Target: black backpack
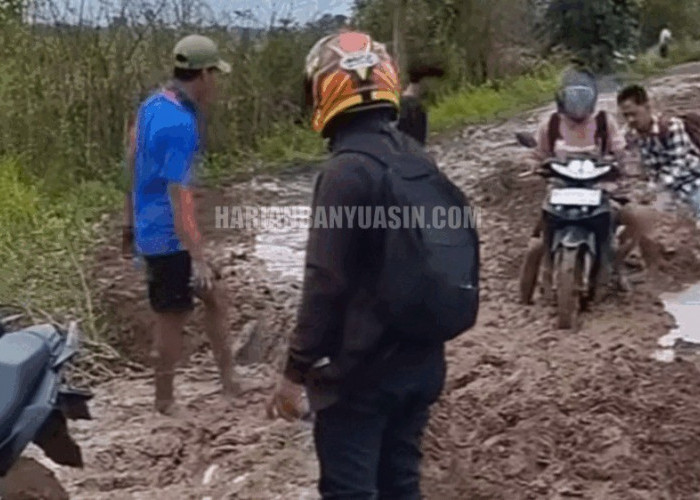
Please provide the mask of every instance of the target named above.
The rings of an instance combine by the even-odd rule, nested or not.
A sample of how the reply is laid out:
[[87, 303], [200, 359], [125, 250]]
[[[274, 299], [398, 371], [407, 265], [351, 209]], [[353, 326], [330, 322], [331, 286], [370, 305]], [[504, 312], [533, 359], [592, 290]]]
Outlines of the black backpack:
[[[696, 151], [700, 152], [700, 114], [693, 112], [688, 112], [688, 113], [676, 115], [683, 123], [685, 130], [689, 137]], [[670, 116], [662, 116], [660, 120], [660, 134], [663, 141], [667, 143], [669, 138]]]
[[[384, 232], [382, 266], [377, 280], [375, 309], [384, 326], [399, 334], [402, 340], [431, 343], [448, 341], [469, 329], [476, 323], [479, 306], [479, 272], [480, 260], [479, 239], [476, 227], [476, 215], [463, 192], [443, 174], [419, 144], [400, 132], [393, 125], [382, 129], [383, 141], [360, 133], [344, 140], [335, 154], [358, 153], [369, 157], [385, 168], [381, 194], [387, 215], [391, 213], [391, 207], [400, 207], [402, 214], [411, 207], [422, 207], [425, 225], [391, 227], [391, 219]], [[450, 208], [463, 214], [459, 224], [449, 224], [448, 216]], [[437, 207], [444, 209], [438, 221], [443, 227], [429, 227], [433, 222], [433, 210]]]

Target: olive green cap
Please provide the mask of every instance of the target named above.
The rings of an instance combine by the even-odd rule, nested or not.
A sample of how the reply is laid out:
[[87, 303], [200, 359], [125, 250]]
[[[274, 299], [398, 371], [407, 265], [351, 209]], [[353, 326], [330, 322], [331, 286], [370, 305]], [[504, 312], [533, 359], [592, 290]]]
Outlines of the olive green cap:
[[216, 68], [223, 73], [231, 73], [231, 65], [220, 58], [218, 48], [214, 41], [207, 37], [194, 34], [181, 39], [175, 46], [173, 51], [174, 65], [177, 68], [196, 70], [212, 68]]

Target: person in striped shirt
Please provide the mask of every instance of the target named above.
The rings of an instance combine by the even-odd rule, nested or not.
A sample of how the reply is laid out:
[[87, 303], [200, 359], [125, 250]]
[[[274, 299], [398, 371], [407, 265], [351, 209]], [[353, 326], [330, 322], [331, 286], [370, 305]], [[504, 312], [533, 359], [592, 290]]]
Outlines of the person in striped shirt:
[[617, 99], [619, 108], [626, 121], [629, 130], [627, 134], [628, 141], [639, 149], [644, 170], [654, 185], [660, 186], [669, 192], [673, 198], [684, 203], [691, 209], [696, 221], [700, 222], [700, 149], [693, 140], [687, 123], [680, 117], [669, 117], [653, 111], [647, 92], [643, 87], [638, 85], [630, 85], [619, 92]]

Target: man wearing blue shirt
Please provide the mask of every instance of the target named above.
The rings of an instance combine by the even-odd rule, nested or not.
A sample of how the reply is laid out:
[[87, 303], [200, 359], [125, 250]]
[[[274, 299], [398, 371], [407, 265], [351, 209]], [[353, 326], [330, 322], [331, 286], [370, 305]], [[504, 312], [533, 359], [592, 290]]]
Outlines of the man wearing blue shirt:
[[174, 50], [174, 79], [141, 103], [132, 132], [129, 159], [131, 186], [125, 201], [124, 251], [127, 256], [133, 247], [146, 261], [150, 304], [156, 315], [154, 346], [156, 354], [155, 367], [155, 403], [157, 411], [172, 415], [174, 399], [173, 391], [174, 369], [181, 356], [183, 328], [193, 309], [193, 295], [197, 295], [204, 303], [206, 310], [206, 329], [220, 370], [224, 392], [229, 395], [238, 394], [239, 388], [232, 378], [232, 358], [226, 335], [227, 321], [224, 294], [215, 271], [204, 257], [202, 237], [197, 225], [192, 187], [196, 164], [202, 149], [202, 111], [210, 106], [216, 98], [216, 73], [230, 73], [231, 66], [219, 58], [218, 48], [211, 39], [197, 35], [191, 35], [179, 41]]

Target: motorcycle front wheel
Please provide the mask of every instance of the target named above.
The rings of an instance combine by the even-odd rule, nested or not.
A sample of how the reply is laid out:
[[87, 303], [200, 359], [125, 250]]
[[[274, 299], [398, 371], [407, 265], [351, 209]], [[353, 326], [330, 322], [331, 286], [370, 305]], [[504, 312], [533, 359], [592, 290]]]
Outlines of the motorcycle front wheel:
[[561, 247], [555, 255], [555, 269], [557, 296], [557, 307], [558, 327], [561, 329], [577, 330], [579, 326], [579, 315], [581, 307], [581, 293], [583, 281], [583, 263], [582, 254], [579, 248], [567, 248]]

